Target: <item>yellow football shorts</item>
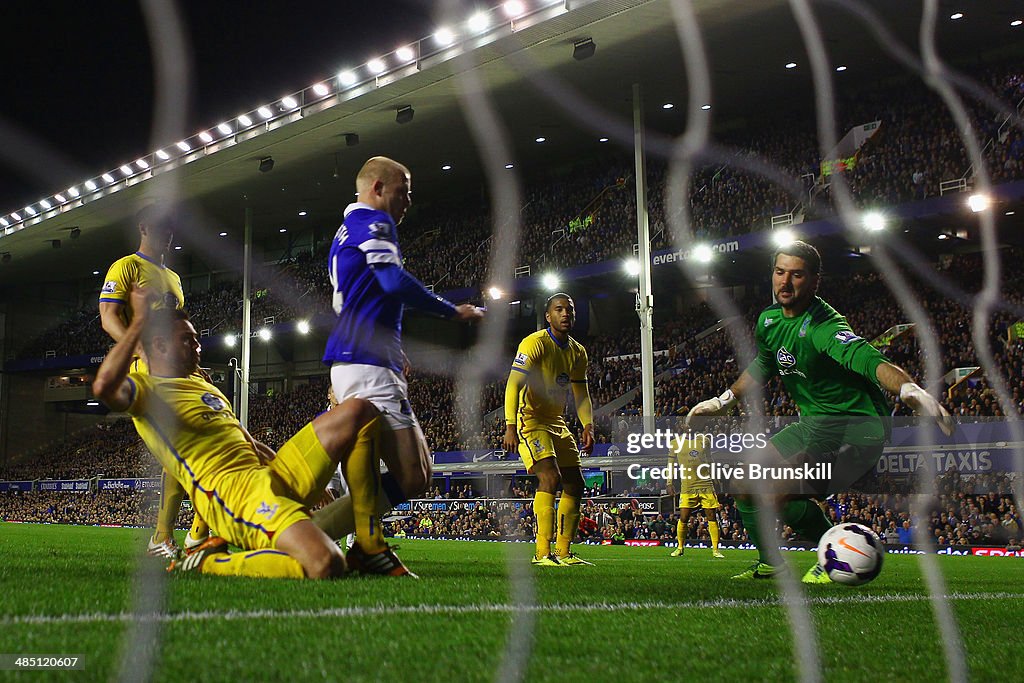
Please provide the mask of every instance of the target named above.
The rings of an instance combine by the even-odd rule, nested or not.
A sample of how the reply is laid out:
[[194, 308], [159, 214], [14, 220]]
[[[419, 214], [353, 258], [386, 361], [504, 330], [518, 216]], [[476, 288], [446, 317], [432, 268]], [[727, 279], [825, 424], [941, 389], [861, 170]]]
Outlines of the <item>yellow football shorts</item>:
[[679, 508], [694, 509], [701, 507], [705, 509], [716, 509], [721, 507], [714, 491], [697, 491], [699, 492], [681, 493], [679, 499]]
[[276, 457], [269, 465], [244, 470], [221, 477], [214, 491], [204, 493], [196, 490], [196, 503], [202, 516], [219, 534], [238, 547], [248, 550], [275, 548], [278, 536], [296, 522], [310, 518], [309, 508], [320, 500], [325, 487], [336, 468], [316, 436], [311, 423], [307, 425], [278, 450]]
[[567, 428], [558, 434], [542, 430], [518, 433], [519, 439], [518, 452], [528, 472], [532, 472], [536, 462], [548, 458], [555, 457], [559, 468], [572, 467], [581, 467], [581, 458], [579, 449], [571, 433]]

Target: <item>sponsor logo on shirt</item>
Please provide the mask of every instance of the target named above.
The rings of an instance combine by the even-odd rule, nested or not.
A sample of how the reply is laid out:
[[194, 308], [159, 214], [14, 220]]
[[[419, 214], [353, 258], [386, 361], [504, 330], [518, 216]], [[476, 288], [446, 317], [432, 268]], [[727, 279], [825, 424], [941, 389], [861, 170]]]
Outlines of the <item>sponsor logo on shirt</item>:
[[847, 344], [855, 340], [861, 339], [861, 337], [857, 335], [852, 331], [844, 330], [845, 331], [840, 331], [835, 334], [835, 338], [842, 344]]
[[524, 353], [518, 353], [513, 361], [515, 365], [526, 366], [528, 359], [527, 355]]
[[256, 514], [264, 516], [268, 520], [272, 519], [279, 507], [276, 503], [272, 505], [262, 501], [256, 512]]
[[203, 394], [202, 398], [202, 402], [213, 410], [218, 411], [223, 410], [225, 406], [224, 402], [217, 396], [209, 392]]
[[779, 348], [777, 355], [777, 362], [780, 367], [788, 369], [796, 365], [796, 358], [783, 346]]
[[108, 281], [104, 283], [101, 291], [105, 294], [111, 294], [115, 292], [117, 288], [117, 281]]
[[764, 327], [767, 327], [766, 328], [770, 326], [774, 323], [774, 319], [769, 317], [768, 317], [764, 319]]

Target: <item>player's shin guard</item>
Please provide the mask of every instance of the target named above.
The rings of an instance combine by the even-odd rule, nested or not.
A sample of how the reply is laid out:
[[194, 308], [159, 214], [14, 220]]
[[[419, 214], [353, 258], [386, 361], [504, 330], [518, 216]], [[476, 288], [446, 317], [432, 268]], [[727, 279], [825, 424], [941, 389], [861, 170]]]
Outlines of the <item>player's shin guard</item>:
[[718, 551], [720, 536], [719, 526], [716, 521], [708, 521], [708, 529], [711, 541], [713, 551]]
[[822, 510], [817, 504], [810, 500], [804, 499], [800, 500], [793, 500], [786, 503], [782, 511], [782, 520], [805, 539], [811, 542], [816, 542], [832, 526]]
[[537, 525], [536, 548], [536, 557], [541, 558], [551, 554], [551, 539], [554, 533], [555, 515], [554, 504], [555, 498], [554, 494], [537, 490], [535, 494], [533, 508]]
[[381, 495], [379, 463], [379, 455], [377, 451], [381, 418], [377, 416], [361, 428], [351, 453], [342, 465], [345, 478], [350, 488], [355, 526], [356, 542], [366, 554], [373, 554], [381, 552], [387, 547], [384, 538], [378, 510], [378, 502]]
[[226, 576], [242, 576], [260, 578], [281, 578], [304, 579], [305, 574], [300, 563], [286, 553], [275, 550], [266, 549], [253, 551], [217, 554], [206, 559], [199, 570], [204, 574]]
[[570, 552], [570, 545], [575, 539], [578, 529], [580, 517], [580, 508], [581, 498], [567, 495], [563, 492], [557, 510], [557, 530], [555, 555], [560, 556], [568, 556]]
[[161, 483], [160, 498], [156, 529], [151, 541], [158, 543], [173, 537], [176, 522], [185, 494], [184, 488], [173, 476], [164, 471], [161, 474]]

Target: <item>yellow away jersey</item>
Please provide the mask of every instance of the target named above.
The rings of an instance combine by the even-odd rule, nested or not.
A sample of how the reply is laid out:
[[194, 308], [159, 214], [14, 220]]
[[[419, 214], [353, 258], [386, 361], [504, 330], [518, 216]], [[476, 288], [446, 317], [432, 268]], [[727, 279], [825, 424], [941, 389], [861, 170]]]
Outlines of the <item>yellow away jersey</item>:
[[710, 449], [706, 440], [698, 438], [694, 439], [678, 437], [675, 449], [670, 455], [668, 465], [670, 466], [676, 465], [680, 474], [680, 494], [713, 491], [713, 482], [710, 477], [702, 477], [698, 474], [707, 474], [708, 467], [699, 468], [700, 465], [710, 465]]
[[519, 394], [515, 420], [520, 429], [546, 429], [558, 433], [566, 428], [563, 413], [572, 383], [586, 383], [587, 355], [583, 346], [570, 336], [564, 346], [559, 344], [551, 334], [549, 329], [545, 328], [524, 338], [520, 344], [511, 369], [524, 374], [528, 377]]
[[179, 276], [172, 270], [152, 260], [137, 251], [114, 262], [107, 271], [98, 301], [124, 304], [121, 310], [121, 317], [126, 326], [131, 323], [132, 316], [130, 298], [130, 290], [133, 285], [144, 287], [159, 295], [159, 299], [154, 302], [154, 308], [161, 306], [180, 308], [184, 308], [184, 297]]
[[152, 453], [168, 473], [173, 474], [191, 495], [203, 492], [211, 495], [223, 474], [261, 466], [253, 446], [246, 438], [226, 398], [216, 387], [195, 375], [185, 378], [165, 378], [134, 372], [127, 375], [133, 389], [132, 402], [127, 412], [133, 417], [136, 430]]

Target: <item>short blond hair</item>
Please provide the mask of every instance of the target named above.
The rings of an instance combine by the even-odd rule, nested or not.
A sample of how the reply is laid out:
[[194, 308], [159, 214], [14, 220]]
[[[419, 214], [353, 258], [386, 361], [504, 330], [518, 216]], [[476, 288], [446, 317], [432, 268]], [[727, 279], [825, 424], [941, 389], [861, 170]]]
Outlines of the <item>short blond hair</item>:
[[375, 156], [366, 161], [356, 176], [356, 192], [361, 193], [368, 190], [376, 180], [380, 180], [390, 184], [398, 175], [407, 176], [411, 175], [408, 168], [394, 160], [383, 156]]

